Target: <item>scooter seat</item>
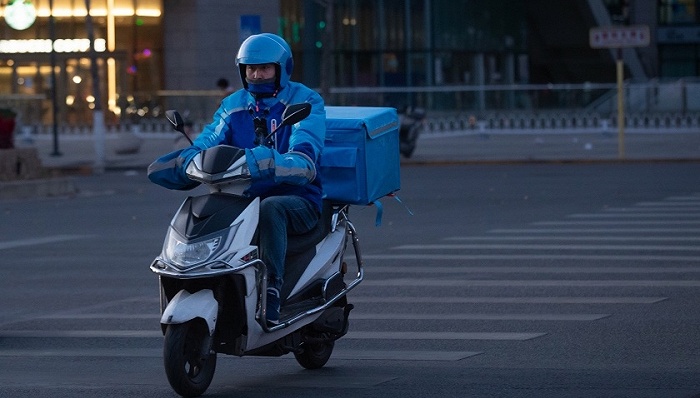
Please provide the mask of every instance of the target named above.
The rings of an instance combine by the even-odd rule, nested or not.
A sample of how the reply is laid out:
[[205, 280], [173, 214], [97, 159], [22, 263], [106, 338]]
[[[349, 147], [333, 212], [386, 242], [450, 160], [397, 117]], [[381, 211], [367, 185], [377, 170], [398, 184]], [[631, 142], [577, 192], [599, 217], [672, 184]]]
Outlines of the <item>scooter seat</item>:
[[316, 226], [310, 231], [306, 233], [298, 235], [288, 235], [287, 252], [287, 256], [300, 255], [317, 244], [330, 232], [333, 209], [332, 202], [330, 201], [324, 200], [322, 206], [322, 212]]

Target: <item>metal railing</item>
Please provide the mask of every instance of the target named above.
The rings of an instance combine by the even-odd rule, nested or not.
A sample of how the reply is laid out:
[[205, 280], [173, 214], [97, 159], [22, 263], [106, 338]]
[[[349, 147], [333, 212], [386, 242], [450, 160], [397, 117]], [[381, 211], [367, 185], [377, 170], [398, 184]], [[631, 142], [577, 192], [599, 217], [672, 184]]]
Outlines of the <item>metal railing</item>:
[[[615, 127], [617, 108], [615, 84], [551, 84], [544, 85], [441, 86], [429, 87], [332, 87], [325, 99], [328, 105], [363, 106], [391, 106], [400, 109], [406, 105], [421, 106], [428, 110], [428, 131], [449, 131], [461, 129], [603, 129]], [[642, 83], [626, 82], [624, 86], [625, 96], [626, 124], [633, 128], [696, 128], [700, 117], [700, 79], [683, 79], [671, 82], [653, 81]], [[177, 109], [198, 128], [209, 123], [222, 98], [220, 91], [160, 91], [152, 93], [136, 93], [122, 110], [119, 118], [107, 124], [108, 132], [134, 132], [141, 134], [171, 131], [163, 116], [165, 109]], [[40, 134], [52, 131], [45, 115], [51, 110], [49, 100], [43, 96], [0, 95], [0, 108], [9, 107], [17, 112], [18, 126], [25, 129], [30, 126], [33, 133]], [[61, 122], [58, 129], [61, 134], [90, 134], [91, 124]]]

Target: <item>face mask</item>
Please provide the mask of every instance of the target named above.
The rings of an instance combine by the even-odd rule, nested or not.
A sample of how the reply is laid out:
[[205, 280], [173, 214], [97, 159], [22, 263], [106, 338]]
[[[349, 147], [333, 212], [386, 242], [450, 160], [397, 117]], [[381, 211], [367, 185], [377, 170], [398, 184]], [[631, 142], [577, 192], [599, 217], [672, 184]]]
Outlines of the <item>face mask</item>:
[[253, 81], [247, 80], [248, 87], [247, 90], [251, 93], [255, 95], [273, 95], [276, 93], [277, 89], [274, 79], [269, 79], [271, 80], [258, 81], [254, 83]]

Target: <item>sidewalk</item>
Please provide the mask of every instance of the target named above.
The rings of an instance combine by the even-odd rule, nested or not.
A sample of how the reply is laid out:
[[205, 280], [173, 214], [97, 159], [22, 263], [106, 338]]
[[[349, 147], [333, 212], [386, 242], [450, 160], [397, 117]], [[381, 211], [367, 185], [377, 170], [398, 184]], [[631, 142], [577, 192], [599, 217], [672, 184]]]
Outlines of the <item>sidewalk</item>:
[[[620, 156], [617, 134], [567, 132], [563, 133], [544, 132], [540, 133], [509, 133], [503, 132], [484, 134], [468, 132], [436, 133], [426, 134], [422, 136], [412, 157], [408, 159], [402, 157], [402, 165], [493, 163], [532, 162], [581, 162], [700, 161], [700, 131], [696, 133], [627, 133], [624, 137], [624, 156]], [[93, 174], [96, 156], [94, 142], [87, 137], [60, 140], [58, 148], [60, 155], [55, 155], [53, 141], [47, 137], [30, 142], [16, 142], [17, 147], [36, 147], [43, 166], [51, 171], [53, 177], [49, 179], [0, 182], [0, 199], [33, 196], [51, 196], [75, 193], [77, 189], [73, 176]], [[129, 143], [112, 138], [105, 141], [105, 171], [134, 171], [145, 174], [148, 165], [158, 157], [174, 149], [174, 137], [160, 135], [159, 137], [135, 140], [132, 136]]]

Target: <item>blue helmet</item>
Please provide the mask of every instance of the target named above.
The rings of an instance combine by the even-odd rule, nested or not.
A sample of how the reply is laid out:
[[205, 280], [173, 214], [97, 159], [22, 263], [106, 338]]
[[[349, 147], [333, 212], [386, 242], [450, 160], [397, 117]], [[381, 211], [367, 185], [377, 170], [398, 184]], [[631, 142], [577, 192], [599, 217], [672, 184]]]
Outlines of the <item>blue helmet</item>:
[[271, 63], [275, 65], [276, 69], [276, 86], [281, 89], [286, 86], [289, 81], [293, 68], [293, 61], [291, 49], [288, 44], [284, 39], [277, 35], [269, 33], [263, 33], [250, 36], [244, 40], [239, 49], [236, 59], [236, 63], [239, 68], [242, 83], [244, 88], [248, 90], [248, 84], [246, 80], [245, 65], [251, 65]]

